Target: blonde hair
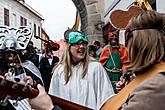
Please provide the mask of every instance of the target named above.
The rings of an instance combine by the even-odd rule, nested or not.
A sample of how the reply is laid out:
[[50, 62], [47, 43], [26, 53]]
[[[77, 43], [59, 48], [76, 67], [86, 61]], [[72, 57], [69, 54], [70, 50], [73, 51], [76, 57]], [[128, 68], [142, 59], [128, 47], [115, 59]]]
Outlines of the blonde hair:
[[[64, 67], [64, 71], [65, 77], [64, 76], [66, 83], [67, 84], [72, 74], [71, 67], [72, 66], [71, 61], [70, 47], [71, 45], [70, 44], [66, 44], [66, 46], [64, 52], [63, 58], [61, 59], [60, 63], [63, 63]], [[86, 76], [88, 69], [89, 58], [89, 54], [87, 50], [86, 53], [85, 57], [81, 62], [83, 66], [83, 72], [81, 73], [82, 77], [82, 79]]]
[[132, 32], [132, 36], [128, 42], [128, 49], [130, 58], [130, 62], [129, 66], [127, 66], [126, 70], [137, 74], [141, 72], [142, 71], [146, 71], [153, 65], [162, 61], [165, 61], [165, 33], [163, 29], [164, 27], [164, 16], [154, 11], [146, 11], [141, 14], [137, 16], [132, 18], [129, 23], [129, 28], [135, 30]]

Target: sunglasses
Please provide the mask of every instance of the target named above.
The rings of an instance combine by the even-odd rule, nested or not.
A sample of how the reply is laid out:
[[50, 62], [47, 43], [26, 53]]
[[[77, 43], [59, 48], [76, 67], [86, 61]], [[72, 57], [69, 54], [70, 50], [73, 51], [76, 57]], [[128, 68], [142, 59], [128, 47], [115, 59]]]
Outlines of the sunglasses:
[[79, 42], [72, 44], [71, 45], [71, 46], [75, 46], [76, 48], [80, 48], [82, 44], [83, 47], [85, 47], [89, 44], [88, 43], [83, 41], [79, 41]]

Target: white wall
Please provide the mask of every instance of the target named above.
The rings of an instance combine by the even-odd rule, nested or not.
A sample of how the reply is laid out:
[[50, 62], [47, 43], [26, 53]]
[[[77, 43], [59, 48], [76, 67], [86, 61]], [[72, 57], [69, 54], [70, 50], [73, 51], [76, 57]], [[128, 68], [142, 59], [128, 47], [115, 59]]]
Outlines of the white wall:
[[[27, 19], [27, 26], [31, 27], [33, 30], [34, 26], [34, 22], [36, 25], [36, 31], [38, 36], [38, 26], [41, 27], [42, 27], [42, 20], [41, 18], [37, 16], [33, 13], [20, 4], [18, 3], [14, 0], [0, 0], [0, 25], [4, 25], [4, 8], [8, 9], [9, 10], [9, 14], [10, 26], [13, 27], [19, 27], [20, 25], [20, 16], [25, 17], [23, 18]], [[33, 37], [32, 40], [33, 41], [35, 46], [40, 49], [41, 49], [41, 40], [37, 39]], [[41, 33], [40, 31], [40, 35], [41, 37]]]
[[[120, 2], [114, 7], [113, 10], [111, 10], [106, 16], [104, 16], [104, 18], [105, 20], [104, 20], [106, 24], [109, 22], [109, 17], [111, 13], [113, 10], [116, 10], [116, 9], [128, 10], [126, 9], [130, 4], [133, 3], [135, 0], [120, 0]], [[107, 6], [106, 7], [108, 7], [108, 5], [107, 4], [109, 4], [109, 6], [113, 3], [112, 1], [117, 1], [117, 0], [106, 0], [107, 1], [107, 3], [105, 3]], [[108, 11], [109, 8], [106, 8], [107, 10], [105, 10], [105, 12]], [[119, 1], [119, 0], [118, 0]], [[111, 2], [110, 1], [111, 1]], [[111, 4], [110, 3], [111, 3]]]
[[165, 13], [165, 4], [164, 6], [165, 1], [163, 0], [157, 0], [156, 3], [157, 11], [161, 13]]

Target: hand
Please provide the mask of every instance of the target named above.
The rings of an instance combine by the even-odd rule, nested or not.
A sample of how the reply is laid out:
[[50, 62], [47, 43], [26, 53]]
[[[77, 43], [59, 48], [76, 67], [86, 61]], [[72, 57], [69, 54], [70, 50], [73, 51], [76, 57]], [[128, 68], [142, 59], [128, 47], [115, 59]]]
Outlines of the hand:
[[124, 80], [121, 76], [120, 81], [118, 81], [115, 85], [117, 90], [120, 91], [125, 85], [125, 78]]
[[30, 76], [26, 76], [26, 81], [29, 83], [27, 84], [33, 85], [33, 80]]
[[125, 84], [121, 81], [118, 82], [114, 85], [116, 85], [116, 89], [119, 91], [123, 88], [123, 84]]
[[45, 91], [44, 87], [43, 87], [39, 84], [38, 83], [37, 87], [39, 91], [39, 92], [38, 96], [32, 99], [28, 99], [28, 101], [32, 108], [36, 110], [51, 110], [54, 106], [51, 99]]

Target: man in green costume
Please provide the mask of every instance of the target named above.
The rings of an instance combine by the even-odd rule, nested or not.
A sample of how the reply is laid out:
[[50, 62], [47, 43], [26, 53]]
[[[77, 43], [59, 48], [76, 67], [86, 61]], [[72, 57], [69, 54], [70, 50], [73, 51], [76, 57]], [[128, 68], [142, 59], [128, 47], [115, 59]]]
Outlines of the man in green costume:
[[114, 90], [117, 93], [118, 92], [115, 85], [120, 79], [120, 77], [121, 77], [123, 73], [124, 75], [125, 68], [129, 63], [128, 53], [126, 47], [124, 45], [120, 44], [119, 43], [119, 30], [113, 28], [109, 30], [108, 35], [108, 43], [109, 41], [108, 45], [105, 46], [99, 60], [105, 68], [110, 79], [112, 83]]

